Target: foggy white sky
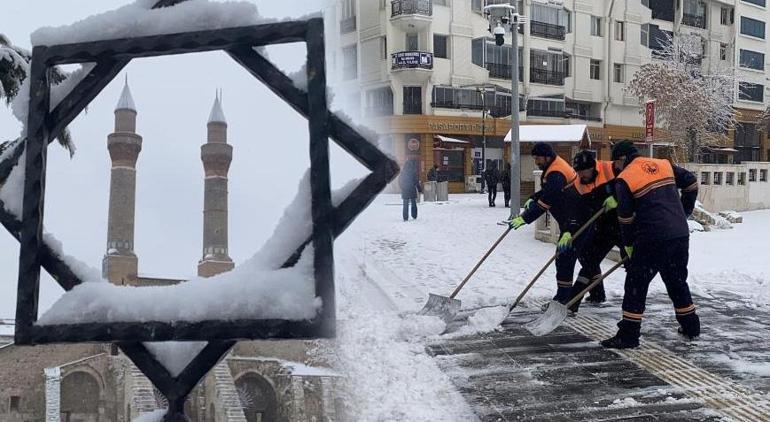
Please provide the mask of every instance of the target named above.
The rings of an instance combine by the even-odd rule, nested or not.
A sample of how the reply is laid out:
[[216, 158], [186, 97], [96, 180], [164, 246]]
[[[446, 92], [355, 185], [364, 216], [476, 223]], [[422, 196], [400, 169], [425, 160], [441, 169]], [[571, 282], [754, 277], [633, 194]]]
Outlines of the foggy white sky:
[[[238, 264], [253, 254], [270, 234], [284, 208], [294, 196], [300, 176], [309, 165], [307, 122], [222, 52], [135, 60], [108, 86], [69, 127], [78, 149], [73, 160], [57, 144], [49, 148], [45, 227], [62, 241], [66, 252], [99, 269], [105, 251], [110, 162], [106, 146], [107, 136], [113, 129], [114, 111], [126, 73], [138, 111], [137, 130], [144, 140], [137, 167], [137, 202], [135, 244], [140, 274], [161, 277], [189, 277], [195, 274], [202, 242], [203, 170], [200, 158], [200, 145], [206, 141], [206, 122], [217, 88], [223, 89], [223, 106], [229, 125], [228, 141], [234, 146], [234, 157], [230, 172], [230, 255]], [[68, 24], [84, 17], [128, 4], [133, 0], [30, 0], [4, 3], [0, 32], [5, 34], [16, 44], [29, 49], [29, 34], [39, 27]], [[13, 318], [15, 310], [18, 256], [18, 243], [3, 229], [0, 233], [0, 318]], [[264, 17], [299, 16], [320, 10], [324, 0], [254, 0]], [[270, 59], [287, 72], [299, 69], [305, 61], [304, 43], [269, 48]], [[335, 187], [352, 178], [365, 174], [365, 170], [335, 146], [332, 150], [332, 175]], [[18, 137], [20, 125], [4, 105], [0, 109], [0, 141]], [[41, 314], [62, 292], [47, 273], [41, 281]]]

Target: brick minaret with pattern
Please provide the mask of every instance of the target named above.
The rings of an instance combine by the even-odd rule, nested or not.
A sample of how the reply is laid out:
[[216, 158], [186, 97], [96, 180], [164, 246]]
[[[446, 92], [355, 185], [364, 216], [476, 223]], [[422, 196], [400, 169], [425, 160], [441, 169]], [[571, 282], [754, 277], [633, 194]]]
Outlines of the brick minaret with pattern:
[[232, 158], [232, 146], [227, 143], [227, 123], [222, 109], [220, 97], [217, 96], [212, 107], [207, 125], [208, 137], [207, 142], [201, 146], [201, 156], [205, 173], [203, 245], [202, 258], [198, 265], [198, 275], [202, 277], [210, 277], [231, 270], [234, 264], [228, 253], [228, 173]]
[[108, 135], [108, 149], [112, 164], [111, 171], [108, 224], [107, 252], [103, 259], [102, 271], [103, 277], [118, 285], [133, 285], [137, 283], [138, 259], [134, 252], [135, 204], [136, 188], [136, 164], [142, 145], [142, 137], [136, 133], [136, 121], [137, 111], [126, 80], [121, 96], [115, 109], [115, 131]]

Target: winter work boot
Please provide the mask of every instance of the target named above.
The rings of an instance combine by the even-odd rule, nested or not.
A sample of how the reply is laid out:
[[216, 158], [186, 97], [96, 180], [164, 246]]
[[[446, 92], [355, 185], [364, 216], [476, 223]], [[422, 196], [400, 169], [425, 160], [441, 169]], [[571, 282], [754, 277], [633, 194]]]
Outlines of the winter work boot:
[[686, 332], [682, 327], [678, 327], [678, 334], [679, 334], [687, 340], [691, 340], [689, 341], [696, 340], [699, 336], [699, 334], [697, 334], [693, 335]]
[[623, 337], [620, 332], [613, 337], [602, 341], [600, 343], [602, 347], [610, 349], [620, 349], [635, 348], [639, 346], [639, 341], [638, 339]]
[[606, 296], [603, 283], [599, 283], [599, 284], [589, 291], [589, 295], [586, 300], [586, 301], [590, 303], [597, 304], [602, 303], [606, 301]]

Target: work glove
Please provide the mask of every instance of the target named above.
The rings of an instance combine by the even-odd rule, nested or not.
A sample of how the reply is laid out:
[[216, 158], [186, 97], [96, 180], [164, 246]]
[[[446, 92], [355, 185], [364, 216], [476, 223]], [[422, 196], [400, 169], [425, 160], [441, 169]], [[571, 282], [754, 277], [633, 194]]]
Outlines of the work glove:
[[568, 251], [572, 246], [572, 236], [570, 232], [564, 232], [558, 242], [558, 252], [561, 253]]
[[617, 200], [612, 196], [610, 196], [604, 201], [603, 205], [605, 212], [607, 212], [617, 208], [618, 204]]
[[524, 206], [523, 206], [525, 210], [529, 208], [529, 206], [533, 201], [530, 197], [526, 202], [525, 200]]
[[633, 246], [625, 246], [624, 249], [629, 259], [631, 259], [633, 252], [634, 249]]
[[509, 227], [514, 230], [515, 230], [526, 224], [522, 216], [518, 216], [508, 221]]

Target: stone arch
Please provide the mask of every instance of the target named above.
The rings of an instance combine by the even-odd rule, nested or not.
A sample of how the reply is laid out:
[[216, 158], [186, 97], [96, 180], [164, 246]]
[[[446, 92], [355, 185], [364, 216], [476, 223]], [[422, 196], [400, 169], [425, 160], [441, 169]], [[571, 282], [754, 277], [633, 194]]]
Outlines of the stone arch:
[[255, 372], [248, 371], [237, 378], [235, 382], [247, 422], [258, 422], [273, 421], [277, 420], [278, 403], [275, 390], [271, 382], [261, 375]]
[[78, 370], [70, 373], [63, 377], [61, 384], [61, 418], [62, 422], [78, 421], [79, 422], [98, 422], [102, 388], [98, 378], [87, 371]]

